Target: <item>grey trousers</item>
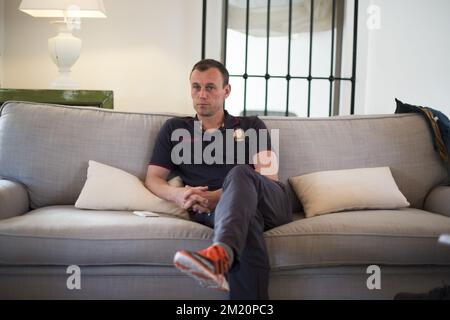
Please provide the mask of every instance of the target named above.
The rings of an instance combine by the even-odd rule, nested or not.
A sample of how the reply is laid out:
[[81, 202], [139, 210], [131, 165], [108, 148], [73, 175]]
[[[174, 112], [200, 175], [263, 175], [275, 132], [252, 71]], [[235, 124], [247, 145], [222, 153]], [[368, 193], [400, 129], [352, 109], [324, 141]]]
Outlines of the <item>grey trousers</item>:
[[213, 214], [209, 216], [202, 214], [194, 214], [194, 220], [214, 228], [214, 234], [213, 241], [225, 243], [233, 249], [235, 256], [233, 265], [228, 275], [230, 287], [230, 299], [243, 299], [247, 300], [262, 299], [268, 299], [268, 284], [270, 268], [266, 245], [263, 235], [264, 231], [292, 221], [292, 213], [291, 202], [286, 187], [283, 183], [274, 181], [258, 173], [248, 165], [238, 165], [229, 171], [224, 181], [222, 195]]

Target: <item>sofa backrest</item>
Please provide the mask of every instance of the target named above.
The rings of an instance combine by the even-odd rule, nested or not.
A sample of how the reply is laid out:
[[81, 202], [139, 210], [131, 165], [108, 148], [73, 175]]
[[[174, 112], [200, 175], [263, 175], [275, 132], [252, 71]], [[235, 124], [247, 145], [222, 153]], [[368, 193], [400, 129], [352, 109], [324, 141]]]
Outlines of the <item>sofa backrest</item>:
[[[86, 180], [88, 160], [95, 160], [124, 170], [144, 180], [156, 136], [163, 123], [173, 115], [116, 112], [97, 108], [60, 106], [18, 102], [11, 102], [4, 104], [0, 114], [0, 177], [19, 182], [28, 188], [32, 209], [49, 205], [74, 204]], [[413, 207], [422, 208], [424, 199], [430, 189], [447, 179], [447, 173], [437, 154], [433, 149], [431, 137], [425, 122], [419, 114], [400, 115], [336, 117], [332, 118], [296, 118], [262, 117], [269, 129], [279, 129], [280, 139], [279, 149], [280, 177], [286, 184], [288, 177], [323, 170], [385, 166], [389, 166], [398, 185]], [[300, 210], [300, 205], [293, 193], [294, 210]]]

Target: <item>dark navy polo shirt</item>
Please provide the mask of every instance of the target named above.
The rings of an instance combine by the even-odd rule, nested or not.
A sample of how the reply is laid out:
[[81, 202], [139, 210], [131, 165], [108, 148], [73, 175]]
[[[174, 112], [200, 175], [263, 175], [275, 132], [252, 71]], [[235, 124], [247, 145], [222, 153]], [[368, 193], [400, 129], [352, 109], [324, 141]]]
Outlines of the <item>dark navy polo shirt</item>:
[[[167, 120], [158, 133], [151, 159], [149, 164], [160, 166], [176, 172], [182, 179], [185, 184], [192, 186], [208, 186], [211, 191], [222, 187], [226, 175], [233, 167], [239, 164], [245, 164], [253, 166], [252, 157], [258, 152], [271, 149], [270, 136], [263, 121], [256, 116], [246, 117], [234, 117], [225, 110], [225, 116], [223, 126], [212, 134], [203, 130], [200, 125], [197, 117], [177, 117]], [[222, 149], [217, 142], [213, 145], [216, 136], [222, 136]], [[254, 129], [255, 135], [241, 135], [249, 129]], [[172, 158], [172, 150], [178, 157]], [[190, 160], [180, 162], [180, 158]], [[206, 150], [206, 155], [211, 155], [213, 158], [204, 155]], [[260, 147], [260, 140], [263, 142]], [[227, 134], [227, 129], [231, 129]], [[233, 151], [229, 152], [232, 147]], [[266, 129], [261, 131], [258, 129]]]

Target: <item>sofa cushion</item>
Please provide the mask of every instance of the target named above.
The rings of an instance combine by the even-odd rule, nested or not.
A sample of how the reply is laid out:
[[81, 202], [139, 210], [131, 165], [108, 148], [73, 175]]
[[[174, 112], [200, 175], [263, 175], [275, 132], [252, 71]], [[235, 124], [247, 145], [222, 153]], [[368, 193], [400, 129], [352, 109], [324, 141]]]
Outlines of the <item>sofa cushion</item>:
[[361, 209], [395, 209], [409, 206], [409, 203], [398, 188], [393, 178], [389, 167], [380, 167], [378, 168], [366, 168], [339, 170], [322, 171], [295, 177], [291, 177], [289, 181], [302, 204], [307, 217], [341, 211]]
[[[56, 206], [34, 210], [26, 215], [0, 221], [0, 264], [63, 265], [97, 265], [142, 264], [165, 266], [172, 266], [173, 256], [176, 251], [182, 249], [198, 250], [210, 246], [213, 230], [198, 223], [169, 217], [143, 218], [134, 215], [130, 212], [106, 211], [89, 211], [77, 209], [72, 206]], [[376, 212], [366, 211], [345, 212], [304, 219], [296, 215], [293, 222], [265, 232], [272, 267], [276, 269], [297, 268], [316, 266], [327, 266], [384, 263], [398, 265], [450, 264], [450, 256], [449, 247], [437, 245], [437, 238], [439, 234], [450, 231], [450, 218], [415, 209], [402, 209], [394, 211], [385, 210]]]
[[[168, 214], [185, 219], [190, 219], [187, 211], [181, 208], [173, 202], [162, 199], [151, 193], [137, 177], [123, 170], [94, 161], [90, 160], [88, 170], [86, 182], [75, 204], [76, 208], [84, 209], [105, 210], [120, 210], [124, 211], [137, 210], [141, 210]], [[168, 181], [170, 186], [179, 187], [183, 187], [183, 183], [180, 177], [175, 177]]]
[[187, 248], [198, 250], [210, 245], [212, 233], [212, 229], [197, 223], [168, 216], [145, 218], [134, 215], [130, 212], [122, 211], [97, 211], [76, 209], [72, 206], [52, 206], [34, 210], [24, 215], [0, 221], [0, 264], [85, 265], [136, 264], [172, 265], [173, 257], [177, 250]]
[[286, 269], [302, 267], [381, 264], [394, 265], [450, 265], [450, 247], [438, 244], [437, 240], [440, 234], [450, 232], [450, 218], [417, 209], [403, 208], [396, 210], [375, 210], [353, 211], [329, 214], [305, 219], [296, 219], [291, 223], [273, 229], [266, 232], [266, 240], [270, 254], [271, 264], [274, 268]]

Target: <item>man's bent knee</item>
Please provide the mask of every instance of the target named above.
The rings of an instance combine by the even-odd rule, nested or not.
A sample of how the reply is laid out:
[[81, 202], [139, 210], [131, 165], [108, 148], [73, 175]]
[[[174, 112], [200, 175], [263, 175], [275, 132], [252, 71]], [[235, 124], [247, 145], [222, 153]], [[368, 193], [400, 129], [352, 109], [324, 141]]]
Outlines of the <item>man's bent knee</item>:
[[233, 182], [239, 181], [243, 179], [247, 179], [250, 178], [256, 174], [256, 172], [251, 166], [247, 165], [237, 165], [231, 169], [226, 176], [224, 180], [224, 188], [231, 181], [235, 181]]
[[239, 177], [244, 176], [250, 174], [254, 174], [255, 172], [255, 170], [249, 165], [237, 165], [231, 169], [228, 173], [226, 177], [232, 177], [236, 176]]

